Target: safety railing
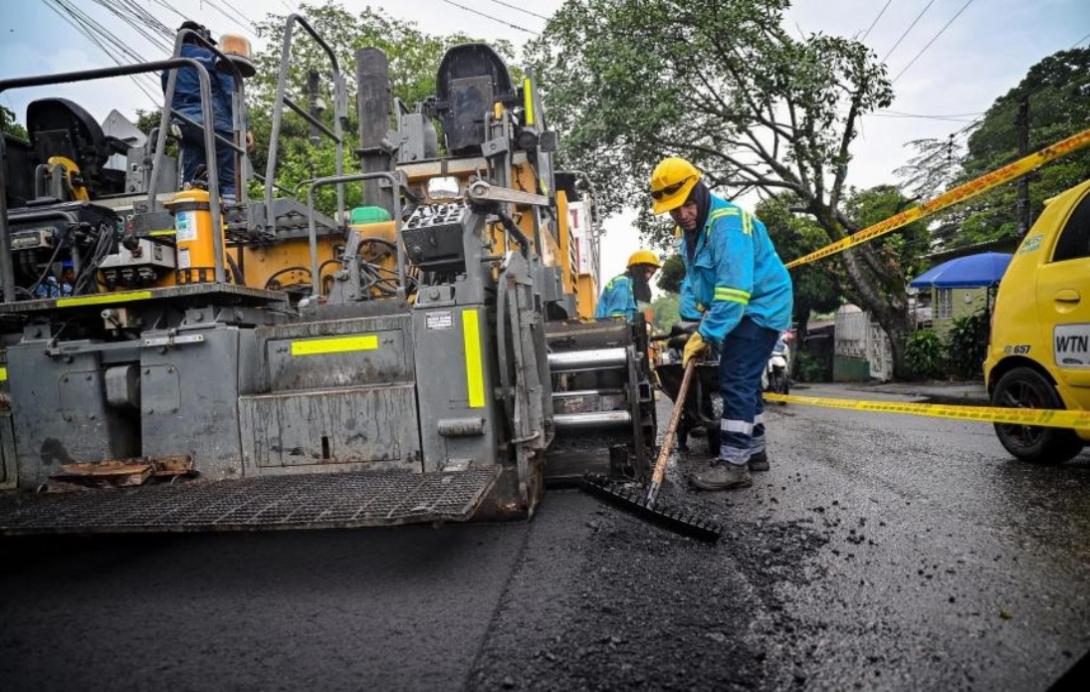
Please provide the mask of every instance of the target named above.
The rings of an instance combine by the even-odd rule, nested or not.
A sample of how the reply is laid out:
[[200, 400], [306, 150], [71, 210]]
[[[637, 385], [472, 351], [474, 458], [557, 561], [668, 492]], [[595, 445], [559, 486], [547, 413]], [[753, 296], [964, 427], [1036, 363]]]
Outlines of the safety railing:
[[[210, 76], [204, 66], [196, 60], [188, 58], [172, 58], [167, 60], [96, 69], [0, 80], [0, 94], [15, 89], [87, 81], [170, 70], [172, 77], [178, 68], [192, 67], [198, 76], [202, 118], [205, 123], [213, 123]], [[8, 224], [8, 211], [5, 190], [6, 186], [4, 165], [0, 165], [0, 273], [2, 277], [2, 302], [14, 301], [16, 290]], [[216, 138], [213, 127], [202, 128], [207, 165], [210, 208], [213, 228], [221, 228], [220, 195], [216, 165]], [[223, 238], [219, 233], [213, 233], [214, 257], [214, 276], [216, 283], [225, 283]], [[0, 137], [0, 162], [6, 159], [4, 139]], [[158, 176], [159, 166], [154, 166], [152, 172], [153, 187]], [[162, 147], [165, 141], [159, 141], [156, 156], [161, 160]], [[166, 99], [164, 111], [169, 109], [170, 100]], [[161, 121], [160, 140], [164, 137]]]
[[[344, 176], [343, 160], [344, 146], [343, 122], [347, 117], [347, 108], [344, 76], [341, 72], [335, 53], [325, 40], [316, 32], [304, 18], [297, 14], [290, 14], [285, 21], [275, 99], [273, 104], [271, 130], [265, 178], [266, 228], [271, 232], [276, 223], [273, 217], [273, 186], [275, 182], [280, 133], [284, 106], [288, 107], [324, 135], [332, 139], [336, 145], [335, 177]], [[318, 43], [331, 62], [334, 90], [334, 113], [332, 130], [288, 97], [286, 93], [294, 26], [298, 24]], [[337, 185], [337, 223], [344, 223], [344, 186], [342, 182]]]
[[[173, 70], [169, 74], [161, 110], [148, 193], [148, 208], [154, 209], [158, 183], [158, 173], [163, 163], [167, 134], [171, 118], [178, 119], [206, 134], [210, 129], [215, 140], [233, 150], [236, 156], [235, 177], [236, 193], [240, 202], [245, 203], [248, 199], [247, 189], [251, 174], [249, 158], [242, 141], [244, 125], [247, 121], [245, 93], [243, 77], [236, 65], [208, 39], [200, 33], [191, 29], [182, 29], [177, 32], [172, 56], [177, 59], [187, 38], [193, 39], [220, 59], [221, 63], [229, 68], [234, 79], [235, 87], [232, 106], [232, 141], [215, 132], [214, 122], [206, 119], [204, 125], [173, 109], [172, 105], [177, 81], [177, 72]], [[206, 169], [210, 178], [215, 170], [207, 165], [215, 157], [214, 153], [206, 159]]]
[[342, 190], [345, 183], [379, 179], [388, 181], [394, 190], [392, 215], [393, 216], [398, 278], [398, 297], [404, 298], [406, 281], [405, 257], [401, 237], [401, 219], [400, 180], [396, 174], [388, 172], [367, 173], [331, 176], [317, 179], [303, 183], [307, 188], [308, 236], [311, 266], [312, 294], [316, 299], [320, 294], [320, 270], [318, 257], [317, 234], [314, 212], [314, 191], [319, 187], [337, 184]]

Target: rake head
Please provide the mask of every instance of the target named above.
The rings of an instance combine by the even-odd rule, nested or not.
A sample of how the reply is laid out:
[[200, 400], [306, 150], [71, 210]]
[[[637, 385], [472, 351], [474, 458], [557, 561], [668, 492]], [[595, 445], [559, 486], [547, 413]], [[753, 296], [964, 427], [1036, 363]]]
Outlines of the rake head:
[[722, 527], [716, 523], [705, 520], [686, 512], [648, 503], [645, 494], [639, 489], [625, 489], [600, 476], [588, 475], [583, 478], [581, 489], [611, 505], [668, 530], [703, 541], [714, 543], [720, 538]]

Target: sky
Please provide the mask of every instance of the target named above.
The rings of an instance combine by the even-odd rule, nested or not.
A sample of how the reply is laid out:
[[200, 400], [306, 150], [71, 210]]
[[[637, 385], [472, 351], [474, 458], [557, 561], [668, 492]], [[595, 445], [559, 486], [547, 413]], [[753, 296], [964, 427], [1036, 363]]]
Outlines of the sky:
[[[1046, 55], [1090, 41], [1090, 0], [967, 0], [919, 0], [796, 0], [784, 22], [797, 36], [818, 32], [860, 38], [887, 63], [897, 97], [886, 114], [865, 117], [860, 138], [853, 144], [849, 183], [862, 188], [895, 181], [894, 171], [910, 157], [904, 142], [927, 137], [944, 137], [960, 129], [1021, 80], [1028, 68]], [[0, 24], [0, 78], [112, 65], [110, 58], [61, 19], [43, 0], [4, 0]], [[368, 5], [417, 24], [428, 33], [463, 32], [486, 40], [504, 38], [518, 46], [545, 26], [545, 19], [563, 4], [561, 0], [344, 0], [342, 5], [356, 11]], [[185, 14], [207, 24], [216, 33], [237, 32], [249, 21], [297, 7], [295, 0], [133, 0], [174, 28]], [[114, 107], [126, 114], [151, 106], [151, 100], [125, 77], [114, 80], [0, 94], [0, 103], [15, 110], [21, 120], [28, 102], [49, 94], [72, 98], [101, 119]], [[640, 246], [633, 224], [634, 210], [608, 218], [602, 246], [602, 275], [605, 280], [623, 271], [626, 257]], [[162, 56], [162, 51], [148, 43], [107, 10], [108, 0], [66, 0], [102, 22], [148, 60]], [[742, 198], [743, 206], [756, 201]]]

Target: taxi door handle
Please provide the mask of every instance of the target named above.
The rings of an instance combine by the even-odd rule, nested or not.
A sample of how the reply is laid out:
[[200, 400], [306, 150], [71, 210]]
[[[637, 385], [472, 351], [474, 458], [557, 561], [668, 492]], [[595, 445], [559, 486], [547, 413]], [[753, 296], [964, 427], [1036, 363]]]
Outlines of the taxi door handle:
[[1054, 299], [1055, 302], [1066, 303], [1079, 303], [1081, 299], [1079, 292], [1073, 289], [1062, 289], [1055, 294]]

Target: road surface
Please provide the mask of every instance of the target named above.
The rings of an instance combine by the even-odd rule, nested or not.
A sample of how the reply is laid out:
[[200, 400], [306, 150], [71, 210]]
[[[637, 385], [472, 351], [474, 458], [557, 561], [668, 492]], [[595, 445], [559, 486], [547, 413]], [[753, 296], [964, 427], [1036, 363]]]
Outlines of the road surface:
[[[713, 548], [662, 532], [572, 491], [552, 492], [532, 523], [242, 535], [25, 539], [0, 541], [0, 689], [385, 689], [765, 689], [1044, 689], [1090, 647], [1090, 454], [1056, 467], [1032, 466], [1009, 459], [987, 425], [789, 406], [769, 410], [772, 469], [752, 489], [698, 495], [683, 488], [686, 472], [704, 462], [699, 438], [671, 471], [666, 500], [712, 516], [728, 525], [722, 541]], [[841, 388], [814, 387], [810, 395], [851, 395]]]

